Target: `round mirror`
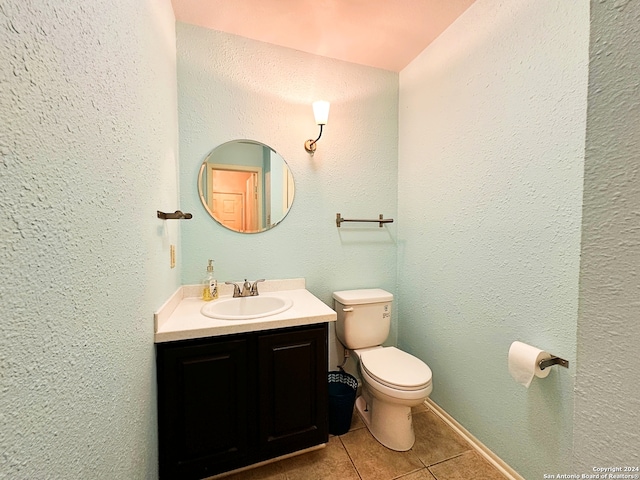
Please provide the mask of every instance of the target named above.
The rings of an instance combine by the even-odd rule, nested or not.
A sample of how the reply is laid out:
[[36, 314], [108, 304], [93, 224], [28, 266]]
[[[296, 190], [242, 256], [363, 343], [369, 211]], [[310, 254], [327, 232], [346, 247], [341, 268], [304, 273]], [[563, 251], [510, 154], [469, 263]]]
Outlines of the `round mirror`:
[[198, 188], [201, 201], [212, 218], [225, 227], [236, 232], [249, 233], [258, 233], [272, 228], [282, 221], [291, 208], [294, 196], [294, 183], [292, 174], [283, 158], [268, 146], [256, 141], [248, 140], [234, 140], [218, 146], [207, 156], [200, 169], [198, 179]]

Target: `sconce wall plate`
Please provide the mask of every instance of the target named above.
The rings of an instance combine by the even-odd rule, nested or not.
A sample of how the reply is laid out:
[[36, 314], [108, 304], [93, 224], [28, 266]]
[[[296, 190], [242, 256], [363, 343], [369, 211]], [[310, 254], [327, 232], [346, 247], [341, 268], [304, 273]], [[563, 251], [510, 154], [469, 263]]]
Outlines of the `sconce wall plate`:
[[315, 152], [316, 148], [316, 141], [310, 139], [305, 142], [305, 149], [308, 153], [312, 154]]

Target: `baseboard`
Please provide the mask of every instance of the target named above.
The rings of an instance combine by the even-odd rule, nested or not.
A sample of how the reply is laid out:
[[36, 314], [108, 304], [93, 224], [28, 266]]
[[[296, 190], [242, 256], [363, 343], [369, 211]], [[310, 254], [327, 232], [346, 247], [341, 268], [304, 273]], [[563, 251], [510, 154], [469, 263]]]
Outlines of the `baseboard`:
[[504, 475], [511, 480], [526, 480], [481, 442], [477, 439], [444, 410], [428, 397], [425, 404], [437, 415], [460, 435], [484, 458]]

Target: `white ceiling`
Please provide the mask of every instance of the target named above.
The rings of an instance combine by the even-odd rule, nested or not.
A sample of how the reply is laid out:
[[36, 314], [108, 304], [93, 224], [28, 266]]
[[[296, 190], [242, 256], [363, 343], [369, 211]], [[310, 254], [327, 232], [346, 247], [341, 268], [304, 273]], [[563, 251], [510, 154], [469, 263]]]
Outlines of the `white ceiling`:
[[229, 33], [314, 54], [397, 72], [409, 63], [472, 4], [475, 0], [172, 0], [173, 8], [178, 21]]

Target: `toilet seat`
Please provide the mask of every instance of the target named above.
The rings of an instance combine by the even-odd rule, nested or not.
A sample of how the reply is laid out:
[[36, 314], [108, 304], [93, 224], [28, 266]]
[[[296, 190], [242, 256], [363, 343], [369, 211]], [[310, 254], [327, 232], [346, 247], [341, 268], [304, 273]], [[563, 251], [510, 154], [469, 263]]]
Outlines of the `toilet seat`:
[[432, 371], [424, 362], [410, 354], [394, 347], [384, 347], [361, 352], [360, 357], [360, 363], [361, 367], [368, 375], [381, 384], [394, 389], [404, 391], [411, 391], [420, 390], [430, 386], [432, 379]]

